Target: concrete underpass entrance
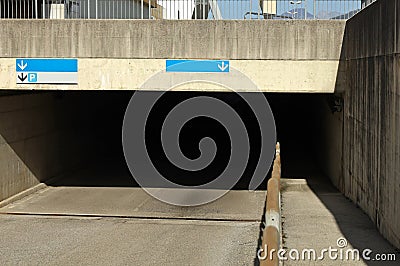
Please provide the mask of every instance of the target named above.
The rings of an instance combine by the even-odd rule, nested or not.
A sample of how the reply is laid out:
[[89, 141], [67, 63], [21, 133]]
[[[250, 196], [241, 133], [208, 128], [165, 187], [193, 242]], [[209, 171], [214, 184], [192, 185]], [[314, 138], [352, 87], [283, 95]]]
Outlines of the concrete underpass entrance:
[[[139, 187], [130, 174], [123, 155], [121, 140], [122, 120], [132, 92], [52, 92], [19, 94], [0, 97], [1, 103], [13, 103], [13, 107], [2, 110], [1, 121], [14, 121], [10, 123], [1, 123], [0, 133], [4, 140], [2, 156], [8, 161], [18, 160], [21, 167], [19, 174], [25, 177], [19, 184], [42, 181], [45, 185], [14, 200], [0, 209], [2, 224], [0, 232], [9, 234], [9, 238], [0, 241], [1, 250], [7, 250], [9, 246], [29, 251], [25, 253], [6, 252], [1, 254], [1, 261], [7, 264], [16, 260], [33, 262], [71, 264], [83, 262], [90, 264], [100, 263], [149, 265], [161, 262], [168, 265], [181, 265], [190, 262], [195, 265], [218, 265], [242, 263], [248, 265], [256, 259], [266, 194], [264, 189], [257, 191], [247, 191], [240, 185], [217, 201], [197, 207], [182, 207], [166, 204], [150, 196]], [[36, 251], [39, 246], [49, 245], [46, 235], [55, 236], [54, 241], [60, 241], [58, 249]], [[168, 172], [176, 182], [200, 183], [189, 176], [181, 177]], [[35, 233], [24, 242], [19, 242], [18, 237], [23, 229]], [[174, 92], [166, 98], [187, 97], [188, 93]], [[216, 128], [200, 121], [200, 126], [211, 131]], [[19, 175], [10, 172], [9, 182], [15, 182]], [[147, 251], [160, 244], [158, 252]], [[190, 145], [190, 140], [184, 140], [183, 145]], [[20, 133], [17, 139], [14, 135], [17, 129]], [[33, 159], [26, 154], [36, 154]], [[194, 130], [198, 130], [199, 126], [193, 125]], [[96, 257], [88, 256], [96, 252]], [[10, 226], [14, 228], [11, 233]]]
[[[169, 205], [150, 196], [138, 186], [128, 170], [123, 154], [121, 141], [123, 116], [127, 105], [134, 92], [54, 92], [7, 95], [0, 98], [3, 103], [2, 120], [14, 123], [1, 123], [0, 132], [7, 146], [3, 156], [8, 156], [7, 160], [20, 160], [21, 168], [18, 173], [46, 184], [36, 190], [17, 198], [0, 209], [1, 218], [5, 224], [16, 229], [10, 237], [12, 245], [32, 251], [39, 245], [45, 245], [47, 239], [42, 236], [43, 231], [56, 236], [63, 242], [59, 250], [36, 252], [32, 255], [14, 254], [22, 261], [46, 261], [50, 264], [54, 263], [95, 262], [88, 254], [95, 252], [99, 247], [90, 245], [92, 241], [100, 243], [101, 255], [95, 258], [107, 262], [150, 264], [162, 262], [168, 265], [182, 264], [191, 261], [196, 265], [224, 265], [228, 262], [249, 265], [257, 261], [256, 253], [260, 245], [260, 238], [266, 193], [266, 182], [262, 183], [257, 191], [248, 191], [247, 187], [259, 153], [256, 147], [252, 149], [247, 169], [233, 190], [218, 200], [198, 207], [182, 207]], [[283, 229], [285, 248], [305, 248], [309, 245], [323, 249], [328, 242], [344, 236], [349, 242], [349, 247], [366, 247], [361, 240], [365, 238], [374, 243], [374, 251], [389, 252], [394, 250], [378, 233], [366, 215], [358, 210], [335, 189], [323, 171], [327, 164], [334, 168], [338, 162], [327, 163], [320, 160], [320, 154], [326, 152], [325, 140], [330, 130], [335, 130], [337, 144], [341, 144], [341, 131], [342, 107], [335, 96], [327, 94], [288, 94], [267, 93], [259, 97], [267, 97], [274, 115], [278, 139], [281, 143], [281, 151], [283, 160], [282, 177], [282, 198], [284, 222]], [[209, 135], [219, 141], [222, 152], [215, 159], [220, 161], [208, 173], [218, 170], [229, 155], [229, 143], [223, 141], [225, 132], [211, 121], [199, 119], [183, 131], [189, 138], [181, 137], [181, 147], [190, 156], [196, 156], [197, 150], [193, 142], [196, 135]], [[229, 93], [170, 92], [163, 97], [164, 104], [160, 105], [149, 121], [150, 129], [156, 131], [160, 122], [176, 102], [193, 97], [208, 95], [222, 99], [236, 108], [245, 110], [237, 95]], [[156, 145], [158, 135], [154, 134], [150, 142], [149, 151], [155, 162], [160, 162], [160, 169], [174, 181], [190, 185], [208, 182], [210, 178], [204, 175], [192, 176], [182, 176], [170, 170], [159, 154]], [[252, 140], [250, 144], [255, 147], [260, 144], [255, 121], [244, 112], [244, 119], [247, 123]], [[18, 242], [18, 232], [24, 228], [36, 233], [25, 243]], [[170, 243], [155, 255], [146, 251], [158, 242]], [[317, 238], [307, 230], [313, 223], [325, 226], [315, 228], [322, 240], [315, 242]], [[11, 263], [14, 259], [3, 254], [3, 261]], [[6, 102], [12, 103], [18, 108], [6, 108]], [[10, 183], [18, 176], [9, 174]], [[9, 241], [0, 243], [3, 248], [9, 245]], [[15, 138], [15, 130], [19, 130], [19, 138]], [[358, 223], [350, 223], [357, 215]], [[34, 160], [26, 154], [36, 154]], [[170, 257], [172, 250], [178, 257]], [[0, 230], [9, 231], [7, 226]]]
[[[139, 187], [127, 169], [122, 147], [122, 124], [126, 107], [134, 92], [121, 92], [104, 91], [100, 92], [39, 92], [6, 96], [1, 98], [4, 103], [9, 102], [18, 107], [6, 109], [1, 118], [4, 121], [15, 121], [2, 124], [2, 135], [9, 148], [9, 158], [15, 157], [19, 159], [30, 176], [53, 187], [113, 187], [118, 188]], [[285, 167], [282, 175], [301, 174], [302, 169], [323, 169], [318, 160], [318, 153], [324, 150], [322, 134], [329, 123], [324, 118], [324, 114], [331, 113], [330, 104], [331, 94], [286, 94], [266, 93], [258, 97], [266, 97], [274, 114], [278, 139], [282, 145], [282, 152], [285, 156]], [[168, 92], [162, 99], [163, 104], [157, 105], [148, 122], [150, 133], [159, 130], [165, 116], [177, 102], [200, 96], [211, 96], [221, 99], [240, 110], [248, 129], [251, 147], [248, 167], [233, 190], [243, 190], [247, 189], [258, 160], [260, 137], [257, 121], [246, 108], [239, 96], [232, 93]], [[216, 139], [220, 151], [216, 158], [218, 162], [208, 172], [210, 176], [219, 171], [229, 156], [230, 143], [223, 128], [214, 121], [202, 118], [196, 119], [183, 130], [179, 145], [189, 157], [199, 156], [199, 151], [194, 139], [198, 139], [206, 135]], [[159, 166], [161, 171], [174, 181], [189, 185], [195, 185], [211, 181], [207, 175], [196, 175], [192, 177], [180, 177], [167, 163], [165, 158], [160, 155], [162, 151], [158, 145], [159, 134], [150, 134], [149, 139], [148, 153]], [[17, 138], [12, 135], [17, 129], [21, 133]], [[263, 182], [258, 188], [264, 190], [267, 182]], [[35, 154], [36, 160], [31, 159], [27, 154]], [[31, 139], [35, 139], [35, 145], [31, 144]], [[26, 145], [20, 147], [22, 141]], [[343, 114], [337, 113], [338, 118]]]
[[[321, 21], [315, 11], [326, 5], [316, 1], [249, 1], [249, 12], [237, 14], [242, 19], [222, 20], [163, 19], [167, 7], [156, 1], [141, 0], [142, 17], [154, 20], [105, 18], [95, 2], [79, 0], [84, 11], [81, 19], [16, 19], [0, 19], [0, 170], [0, 264], [71, 265], [83, 264], [92, 265], [264, 265], [266, 261], [258, 257], [266, 244], [286, 253], [282, 259], [272, 255], [272, 265], [398, 265], [400, 260], [400, 145], [399, 100], [400, 2], [396, 0], [356, 1], [358, 7]], [[226, 180], [239, 180], [219, 199], [200, 204], [203, 195], [219, 195], [225, 184], [216, 182], [206, 189], [171, 190], [170, 183], [186, 186], [199, 186], [207, 183], [226, 171], [227, 166], [234, 165]], [[28, 3], [28, 10], [17, 1], [10, 2], [25, 15], [0, 14], [0, 18], [47, 17]], [[188, 108], [176, 108], [181, 116], [172, 117], [185, 125], [167, 127], [174, 139], [166, 137], [162, 129], [170, 111], [183, 101]], [[246, 104], [232, 92], [269, 101], [267, 112], [253, 113], [253, 104]], [[227, 107], [218, 111], [208, 104], [198, 105], [188, 99], [203, 96], [223, 101]], [[265, 121], [277, 128], [269, 138], [270, 157], [264, 156], [263, 127]], [[135, 102], [138, 109], [127, 108], [133, 96], [142, 94], [153, 100], [164, 91], [160, 103]], [[144, 191], [156, 191], [157, 197], [171, 195], [180, 202], [197, 202], [194, 206], [164, 203]], [[210, 119], [210, 112], [221, 118], [232, 110], [235, 115], [226, 124]], [[153, 181], [161, 174], [168, 181], [141, 186], [138, 177]], [[324, 251], [332, 248], [344, 253], [335, 259]], [[127, 131], [127, 114], [139, 114]], [[203, 111], [196, 119], [184, 120], [197, 108]], [[267, 11], [271, 5], [287, 4], [288, 9]], [[230, 164], [232, 154], [246, 159], [246, 164], [236, 161]], [[181, 153], [164, 152], [173, 144]], [[171, 163], [169, 158], [184, 158], [183, 163]], [[348, 1], [325, 0], [334, 6]], [[179, 6], [177, 18], [190, 18], [192, 11], [181, 17]], [[66, 7], [62, 3], [51, 6], [61, 11]], [[274, 116], [274, 123], [270, 123], [270, 109]], [[232, 146], [233, 140], [246, 145]], [[253, 10], [253, 2], [263, 10]], [[303, 20], [294, 15], [306, 14]], [[108, 1], [118, 7], [118, 1]], [[268, 171], [272, 159], [274, 167]], [[233, 122], [241, 120], [240, 127]], [[146, 168], [148, 161], [154, 167]]]

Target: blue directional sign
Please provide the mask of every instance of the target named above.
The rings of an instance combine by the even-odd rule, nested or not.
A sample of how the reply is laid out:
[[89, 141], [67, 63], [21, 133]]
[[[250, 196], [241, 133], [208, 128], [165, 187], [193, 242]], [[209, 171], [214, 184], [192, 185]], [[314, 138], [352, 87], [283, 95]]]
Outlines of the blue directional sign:
[[212, 72], [222, 73], [229, 72], [230, 68], [229, 60], [166, 60], [166, 72], [205, 72], [214, 73]]
[[42, 84], [78, 84], [78, 59], [43, 59], [21, 58], [16, 60], [16, 84], [27, 84], [31, 83]]

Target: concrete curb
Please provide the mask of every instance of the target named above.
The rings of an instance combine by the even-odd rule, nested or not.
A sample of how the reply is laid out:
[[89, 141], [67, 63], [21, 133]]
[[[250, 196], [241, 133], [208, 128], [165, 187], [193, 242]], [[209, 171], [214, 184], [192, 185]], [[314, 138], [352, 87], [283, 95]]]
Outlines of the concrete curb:
[[279, 266], [279, 260], [277, 255], [278, 251], [281, 247], [281, 199], [280, 195], [281, 171], [280, 148], [280, 145], [281, 144], [277, 143], [276, 148], [276, 155], [273, 166], [272, 177], [269, 179], [267, 187], [267, 194], [265, 220], [265, 228], [263, 232], [262, 243], [263, 255], [266, 259], [260, 259], [260, 266]]
[[306, 179], [292, 179], [282, 178], [281, 181], [281, 192], [298, 191], [307, 191], [311, 190], [311, 189]]
[[29, 195], [39, 191], [43, 189], [47, 188], [47, 185], [43, 183], [40, 183], [36, 185], [21, 192], [6, 199], [2, 201], [0, 201], [0, 208], [4, 207]]
[[58, 175], [48, 178], [45, 183], [42, 182], [21, 192], [10, 197], [2, 201], [0, 201], [0, 208], [19, 200], [29, 195], [46, 188], [69, 175], [73, 172], [81, 170], [82, 169], [74, 169], [76, 170], [69, 171], [61, 175]]

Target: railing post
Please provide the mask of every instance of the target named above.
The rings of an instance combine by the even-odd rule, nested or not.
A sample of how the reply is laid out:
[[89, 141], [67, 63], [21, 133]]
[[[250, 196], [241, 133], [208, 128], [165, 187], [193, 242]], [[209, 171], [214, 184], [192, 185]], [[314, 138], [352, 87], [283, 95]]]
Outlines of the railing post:
[[222, 18], [222, 17], [218, 4], [216, 0], [209, 0], [208, 4], [210, 5], [211, 11], [215, 20], [221, 20]]
[[143, 19], [144, 13], [144, 2], [143, 1], [145, 0], [141, 0], [141, 19]]
[[315, 20], [316, 18], [316, 1], [318, 0], [313, 0], [313, 14]]
[[250, 20], [252, 19], [252, 0], [248, 1], [250, 2], [249, 8]]
[[42, 0], [42, 18], [44, 19], [46, 17], [45, 12], [45, 0]]

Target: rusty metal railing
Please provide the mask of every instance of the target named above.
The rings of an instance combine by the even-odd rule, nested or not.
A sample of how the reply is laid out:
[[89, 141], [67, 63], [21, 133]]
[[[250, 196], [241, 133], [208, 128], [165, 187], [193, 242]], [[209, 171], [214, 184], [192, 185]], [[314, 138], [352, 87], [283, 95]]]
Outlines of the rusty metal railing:
[[275, 266], [279, 265], [279, 260], [277, 255], [278, 251], [281, 247], [281, 204], [280, 189], [281, 169], [280, 146], [277, 142], [276, 149], [276, 154], [273, 166], [272, 175], [268, 182], [267, 189], [266, 211], [265, 216], [265, 226], [262, 239], [263, 259], [260, 259], [260, 266]]

